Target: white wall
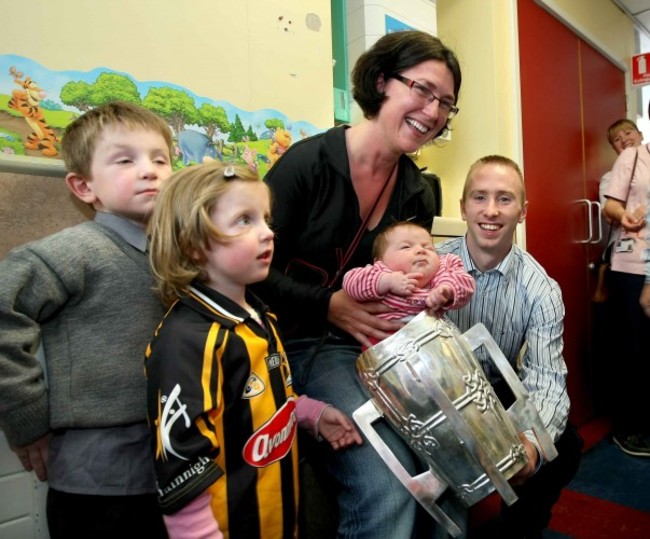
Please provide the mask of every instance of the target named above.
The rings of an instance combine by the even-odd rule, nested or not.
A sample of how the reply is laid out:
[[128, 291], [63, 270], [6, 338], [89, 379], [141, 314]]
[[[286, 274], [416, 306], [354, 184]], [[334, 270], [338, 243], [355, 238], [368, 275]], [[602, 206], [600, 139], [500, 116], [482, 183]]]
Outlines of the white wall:
[[[369, 49], [379, 38], [386, 34], [386, 16], [393, 18], [412, 28], [420, 30], [436, 35], [437, 29], [436, 0], [348, 0], [346, 4], [348, 65], [351, 71], [356, 61], [362, 53]], [[362, 118], [362, 112], [356, 103], [352, 100], [350, 109], [351, 123], [358, 123]]]
[[17, 457], [9, 448], [4, 434], [0, 430], [0, 538], [5, 539], [45, 539], [49, 537], [44, 513], [47, 484], [39, 482], [33, 473], [25, 472]]

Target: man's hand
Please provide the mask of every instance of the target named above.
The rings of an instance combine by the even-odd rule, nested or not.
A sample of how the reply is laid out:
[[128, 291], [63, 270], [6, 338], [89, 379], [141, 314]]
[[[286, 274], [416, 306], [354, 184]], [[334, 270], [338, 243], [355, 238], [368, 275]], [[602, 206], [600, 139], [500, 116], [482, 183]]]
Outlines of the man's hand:
[[514, 486], [520, 486], [536, 472], [539, 455], [536, 448], [526, 437], [523, 433], [519, 433], [519, 437], [524, 447], [528, 460], [526, 465], [516, 474], [510, 479], [510, 483]]
[[39, 480], [44, 481], [47, 479], [47, 473], [48, 451], [50, 440], [52, 435], [49, 433], [30, 445], [21, 447], [11, 447], [18, 457], [21, 463], [26, 471], [34, 471]]
[[351, 335], [364, 346], [368, 347], [372, 345], [367, 337], [371, 337], [378, 340], [382, 340], [401, 328], [403, 324], [399, 322], [383, 320], [375, 315], [382, 312], [387, 312], [391, 309], [377, 301], [359, 303], [348, 296], [346, 292], [341, 289], [332, 295], [328, 310], [328, 321]]

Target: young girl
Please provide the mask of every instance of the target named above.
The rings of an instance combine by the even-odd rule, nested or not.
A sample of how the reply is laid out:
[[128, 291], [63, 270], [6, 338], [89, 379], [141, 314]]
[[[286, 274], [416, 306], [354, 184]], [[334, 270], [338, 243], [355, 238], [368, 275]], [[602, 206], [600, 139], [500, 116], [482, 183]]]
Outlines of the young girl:
[[154, 440], [155, 464], [160, 502], [170, 537], [285, 538], [297, 535], [298, 465], [296, 426], [304, 427], [326, 439], [335, 450], [362, 441], [348, 417], [337, 409], [293, 392], [291, 374], [274, 315], [245, 287], [267, 277], [274, 247], [274, 234], [269, 227], [270, 195], [267, 185], [249, 170], [215, 162], [186, 168], [174, 174], [160, 194], [150, 225], [152, 267], [162, 299], [171, 307], [158, 328], [146, 354], [148, 416]]

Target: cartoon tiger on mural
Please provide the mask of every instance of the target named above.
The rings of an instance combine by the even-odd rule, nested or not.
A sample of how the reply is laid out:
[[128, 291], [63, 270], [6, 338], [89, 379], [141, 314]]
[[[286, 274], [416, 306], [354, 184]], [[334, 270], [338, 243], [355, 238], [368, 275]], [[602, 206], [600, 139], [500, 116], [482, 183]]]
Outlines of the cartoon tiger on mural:
[[12, 90], [12, 96], [8, 103], [8, 107], [20, 113], [33, 131], [26, 137], [24, 145], [26, 149], [35, 150], [40, 150], [44, 156], [52, 157], [59, 154], [55, 144], [61, 141], [45, 120], [43, 111], [39, 106], [40, 101], [46, 96], [45, 92], [29, 76], [22, 79], [23, 73], [19, 72], [12, 65], [10, 72], [14, 79], [14, 83], [21, 88]]

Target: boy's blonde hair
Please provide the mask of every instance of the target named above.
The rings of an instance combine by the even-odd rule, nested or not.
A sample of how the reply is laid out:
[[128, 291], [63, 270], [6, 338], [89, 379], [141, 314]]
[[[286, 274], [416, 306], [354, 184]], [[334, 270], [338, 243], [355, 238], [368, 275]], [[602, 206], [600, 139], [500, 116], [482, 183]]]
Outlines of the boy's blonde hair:
[[208, 163], [190, 166], [176, 172], [166, 181], [158, 195], [155, 207], [149, 222], [150, 242], [150, 259], [153, 272], [157, 282], [157, 289], [166, 305], [170, 305], [180, 297], [187, 294], [188, 287], [194, 279], [202, 280], [206, 279], [205, 266], [206, 262], [205, 251], [209, 249], [211, 240], [225, 242], [232, 238], [221, 233], [212, 223], [211, 214], [218, 200], [228, 189], [231, 181], [260, 182], [259, 177], [247, 168], [236, 166], [227, 166], [220, 162], [216, 161]]
[[614, 146], [614, 139], [619, 131], [626, 128], [640, 133], [640, 132], [635, 122], [626, 118], [624, 118], [616, 121], [610, 125], [607, 131], [607, 135], [610, 145]]
[[90, 180], [93, 154], [97, 143], [107, 127], [119, 125], [134, 129], [144, 129], [159, 133], [164, 139], [168, 146], [170, 159], [173, 154], [174, 143], [170, 127], [164, 119], [142, 106], [124, 102], [111, 102], [88, 111], [68, 125], [64, 132], [62, 142], [63, 157], [68, 172], [74, 172]]
[[420, 224], [409, 221], [399, 221], [390, 224], [378, 234], [373, 243], [372, 255], [374, 260], [380, 260], [383, 256], [388, 246], [388, 237], [392, 231], [398, 228], [405, 227], [412, 227], [417, 229], [421, 229], [430, 234], [430, 231]]
[[481, 158], [476, 161], [470, 166], [463, 189], [462, 197], [461, 201], [466, 201], [469, 194], [469, 191], [474, 172], [479, 168], [485, 165], [493, 164], [508, 167], [514, 170], [519, 178], [520, 192], [520, 202], [523, 206], [526, 202], [526, 191], [522, 171], [516, 162], [509, 158], [501, 155], [489, 155]]

